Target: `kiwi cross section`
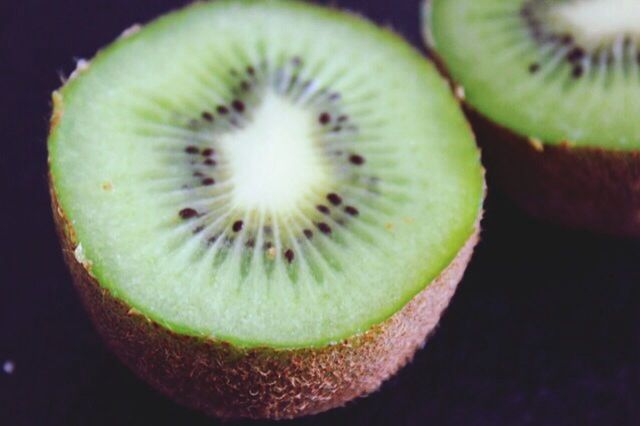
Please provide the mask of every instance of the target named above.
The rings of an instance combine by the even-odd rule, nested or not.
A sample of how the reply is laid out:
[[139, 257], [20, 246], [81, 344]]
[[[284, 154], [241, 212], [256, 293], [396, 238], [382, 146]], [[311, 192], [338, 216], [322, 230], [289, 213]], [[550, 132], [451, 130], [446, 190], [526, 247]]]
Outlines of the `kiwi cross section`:
[[[245, 278], [249, 272], [253, 257], [261, 257], [268, 277], [278, 259], [290, 263], [305, 261], [315, 282], [323, 282], [322, 261], [335, 270], [339, 269], [339, 258], [328, 260], [332, 255], [328, 249], [305, 243], [319, 233], [329, 237], [337, 227], [371, 243], [372, 239], [367, 230], [352, 223], [359, 217], [361, 209], [370, 209], [372, 214], [383, 213], [383, 206], [375, 202], [381, 179], [365, 166], [366, 158], [357, 152], [357, 146], [353, 142], [360, 131], [341, 105], [341, 94], [328, 88], [316, 87], [313, 80], [300, 80], [305, 71], [302, 59], [296, 55], [271, 69], [268, 61], [246, 67], [239, 71], [233, 69], [228, 72], [235, 80], [234, 99], [227, 105], [216, 105], [188, 122], [199, 138], [187, 139], [185, 149], [187, 166], [194, 171], [182, 188], [193, 192], [193, 202], [178, 212], [179, 216], [192, 224], [193, 233], [202, 236], [220, 261], [238, 244], [245, 253], [239, 279]], [[287, 270], [292, 281], [297, 281], [299, 267], [291, 266]], [[403, 198], [402, 191], [394, 187], [396, 201]], [[286, 126], [273, 125], [279, 121], [286, 122]]]
[[433, 0], [427, 2], [428, 38], [447, 68], [453, 79], [464, 87], [466, 101], [482, 114], [501, 125], [524, 135], [550, 143], [569, 142], [574, 145], [626, 150], [640, 148], [640, 125], [636, 117], [640, 116], [640, 2], [631, 0]]
[[224, 340], [238, 346], [286, 348], [320, 346], [363, 332], [393, 315], [443, 271], [474, 232], [484, 193], [483, 172], [471, 131], [447, 85], [430, 64], [396, 35], [350, 15], [289, 1], [220, 1], [192, 5], [122, 38], [101, 52], [57, 93], [59, 115], [49, 140], [51, 180], [60, 208], [73, 228], [77, 257], [104, 288], [142, 314], [175, 332]]

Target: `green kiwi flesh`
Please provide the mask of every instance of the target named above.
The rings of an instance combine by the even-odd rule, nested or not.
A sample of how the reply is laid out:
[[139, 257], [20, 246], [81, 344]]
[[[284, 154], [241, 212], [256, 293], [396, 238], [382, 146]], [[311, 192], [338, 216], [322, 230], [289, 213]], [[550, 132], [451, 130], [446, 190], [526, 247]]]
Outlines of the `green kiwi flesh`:
[[[434, 327], [466, 265], [478, 234], [485, 180], [471, 131], [446, 83], [429, 63], [397, 36], [351, 14], [292, 1], [221, 1], [196, 4], [165, 16], [136, 31], [132, 30], [80, 67], [55, 95], [49, 146], [50, 183], [56, 221], [75, 282], [95, 324], [117, 355], [143, 378], [180, 402], [223, 417], [290, 417], [324, 410], [374, 389], [408, 359]], [[377, 365], [377, 373], [366, 369], [366, 364]]]
[[537, 217], [570, 226], [623, 235], [640, 235], [640, 122], [635, 118], [640, 114], [640, 5], [632, 0], [579, 0], [557, 1], [522, 0], [454, 0], [450, 1], [430, 0], [425, 3], [423, 24], [426, 41], [439, 64], [453, 82], [457, 93], [468, 109], [483, 150], [483, 156], [491, 177], [520, 205]]

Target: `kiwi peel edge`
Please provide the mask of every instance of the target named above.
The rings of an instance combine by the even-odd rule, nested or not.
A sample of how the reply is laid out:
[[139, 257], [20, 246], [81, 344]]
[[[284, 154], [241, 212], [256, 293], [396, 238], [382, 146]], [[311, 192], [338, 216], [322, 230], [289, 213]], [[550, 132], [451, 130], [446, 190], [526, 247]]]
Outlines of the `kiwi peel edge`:
[[139, 376], [161, 392], [182, 404], [220, 418], [260, 418], [283, 419], [318, 413], [343, 405], [354, 398], [373, 392], [388, 378], [411, 360], [416, 350], [423, 346], [428, 335], [434, 330], [451, 299], [471, 257], [480, 233], [480, 213], [473, 233], [448, 267], [433, 281], [390, 318], [362, 333], [323, 347], [283, 349], [265, 347], [243, 348], [221, 340], [177, 333], [147, 317], [115, 296], [92, 276], [91, 266], [77, 257], [73, 228], [59, 206], [50, 176], [49, 185], [54, 219], [66, 262], [81, 300], [99, 334], [120, 360]]
[[482, 153], [483, 162], [488, 171], [489, 179], [508, 195], [518, 206], [536, 218], [576, 229], [586, 229], [603, 234], [619, 236], [640, 236], [640, 150], [579, 146], [568, 140], [553, 144], [516, 132], [490, 120], [465, 100], [463, 85], [453, 79], [433, 42], [430, 26], [432, 0], [424, 0], [421, 13], [423, 40], [430, 58], [443, 76], [449, 81], [451, 89], [471, 123]]

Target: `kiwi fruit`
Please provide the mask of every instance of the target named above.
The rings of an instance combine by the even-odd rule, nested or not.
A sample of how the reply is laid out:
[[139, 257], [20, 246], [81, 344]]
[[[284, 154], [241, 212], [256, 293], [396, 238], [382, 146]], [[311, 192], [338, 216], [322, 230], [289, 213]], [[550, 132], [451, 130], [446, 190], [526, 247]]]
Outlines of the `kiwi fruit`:
[[287, 418], [320, 412], [372, 391], [410, 359], [436, 325], [455, 290], [477, 241], [484, 194], [484, 174], [471, 129], [447, 83], [430, 63], [400, 37], [352, 14], [294, 1], [223, 0], [197, 3], [130, 31], [78, 68], [60, 90], [55, 92], [48, 145], [50, 184], [54, 214], [66, 258], [79, 293], [98, 331], [116, 355], [140, 377], [178, 402], [223, 418]]
[[444, 72], [451, 78], [459, 97], [464, 103], [476, 131], [490, 179], [524, 209], [541, 219], [572, 227], [619, 235], [640, 236], [640, 77], [640, 2], [631, 0], [430, 0], [425, 3], [423, 27], [428, 46]]

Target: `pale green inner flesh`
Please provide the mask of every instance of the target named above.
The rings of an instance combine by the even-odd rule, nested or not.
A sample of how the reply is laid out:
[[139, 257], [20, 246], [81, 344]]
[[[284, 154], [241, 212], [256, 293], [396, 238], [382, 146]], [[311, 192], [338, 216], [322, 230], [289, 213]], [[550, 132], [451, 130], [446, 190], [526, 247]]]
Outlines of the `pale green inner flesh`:
[[397, 37], [358, 18], [322, 8], [290, 2], [218, 1], [196, 5], [164, 17], [99, 54], [87, 70], [62, 88], [63, 115], [49, 142], [53, 183], [61, 205], [77, 233], [76, 258], [89, 264], [99, 282], [139, 311], [177, 332], [222, 339], [244, 346], [298, 347], [323, 345], [359, 333], [389, 317], [442, 272], [472, 233], [484, 194], [479, 155], [466, 121], [442, 78], [422, 57]]
[[[640, 3], [635, 0], [433, 0], [427, 10], [428, 37], [454, 79], [464, 87], [467, 102], [490, 119], [525, 136], [536, 138], [548, 143], [568, 141], [580, 146], [597, 146], [615, 149], [637, 149], [640, 145], [640, 23]], [[534, 37], [535, 30], [522, 12], [523, 8], [528, 8], [531, 16], [539, 22], [539, 38]], [[576, 46], [583, 51], [574, 61], [568, 60]]]

